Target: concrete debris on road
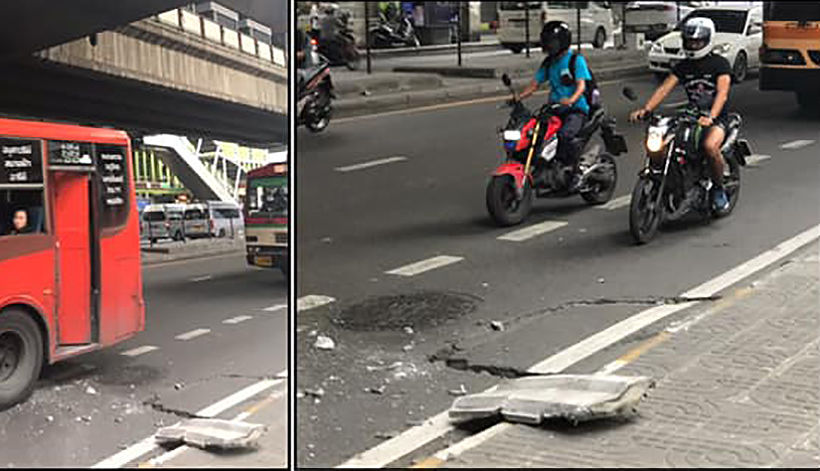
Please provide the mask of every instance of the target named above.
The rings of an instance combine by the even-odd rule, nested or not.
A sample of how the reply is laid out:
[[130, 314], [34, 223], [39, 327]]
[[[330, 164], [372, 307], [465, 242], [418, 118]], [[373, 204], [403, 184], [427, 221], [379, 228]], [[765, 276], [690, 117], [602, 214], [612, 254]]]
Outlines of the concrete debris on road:
[[316, 340], [314, 344], [314, 347], [321, 350], [333, 350], [335, 347], [335, 342], [329, 337], [321, 335], [318, 335]]
[[189, 419], [178, 424], [160, 429], [155, 435], [155, 440], [159, 443], [173, 443], [180, 442], [200, 448], [214, 447], [224, 449], [244, 448], [253, 447], [258, 439], [266, 429], [265, 425], [242, 422], [208, 418], [209, 419]]
[[413, 335], [414, 333], [414, 331], [412, 327], [410, 326], [405, 326], [403, 329], [405, 333], [409, 335]]
[[547, 419], [564, 418], [574, 423], [607, 417], [624, 416], [631, 414], [649, 389], [654, 386], [654, 379], [643, 376], [632, 377], [612, 375], [567, 375], [528, 376], [503, 382], [493, 391], [468, 395], [455, 400], [449, 411], [450, 418], [456, 423], [499, 415], [506, 421], [536, 425]]
[[381, 395], [385, 392], [386, 388], [386, 385], [382, 385], [377, 388], [372, 387], [365, 389], [365, 391], [371, 393], [379, 395]]
[[459, 388], [459, 389], [450, 390], [447, 392], [451, 395], [456, 396], [463, 396], [467, 394], [467, 390], [462, 383]]
[[314, 390], [312, 389], [305, 389], [304, 391], [304, 395], [318, 398], [324, 397], [325, 393], [324, 389], [320, 387]]
[[491, 329], [497, 331], [504, 331], [505, 329], [504, 325], [502, 322], [498, 321], [491, 321], [490, 324]]
[[97, 395], [98, 393], [96, 389], [91, 386], [87, 386], [85, 392], [90, 395]]
[[408, 344], [404, 346], [403, 345], [402, 349], [404, 352], [408, 352], [412, 350], [415, 347], [411, 344]]

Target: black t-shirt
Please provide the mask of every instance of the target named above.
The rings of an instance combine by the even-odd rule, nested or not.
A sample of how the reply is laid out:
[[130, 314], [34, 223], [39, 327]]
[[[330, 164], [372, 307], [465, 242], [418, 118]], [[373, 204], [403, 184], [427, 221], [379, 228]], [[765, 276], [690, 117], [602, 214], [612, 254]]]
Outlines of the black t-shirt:
[[[676, 76], [685, 90], [690, 103], [695, 104], [699, 109], [709, 111], [717, 95], [717, 85], [718, 77], [725, 74], [731, 75], [731, 67], [727, 59], [719, 55], [712, 53], [700, 59], [682, 61], [673, 67], [672, 73]], [[728, 99], [721, 113], [724, 114], [728, 108]]]

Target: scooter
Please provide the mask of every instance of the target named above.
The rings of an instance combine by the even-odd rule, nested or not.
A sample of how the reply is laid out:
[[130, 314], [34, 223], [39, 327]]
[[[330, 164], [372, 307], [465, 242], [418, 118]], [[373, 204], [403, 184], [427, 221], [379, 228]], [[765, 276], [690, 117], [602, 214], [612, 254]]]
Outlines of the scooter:
[[369, 30], [369, 35], [372, 48], [399, 47], [411, 47], [418, 48], [421, 44], [408, 15], [404, 14], [399, 18], [397, 24], [393, 24], [380, 12], [380, 20], [379, 24]]
[[[504, 162], [493, 173], [486, 190], [486, 203], [488, 211], [494, 221], [501, 226], [509, 226], [521, 223], [530, 213], [534, 197], [544, 198], [551, 197], [563, 198], [579, 194], [588, 204], [595, 205], [605, 204], [612, 197], [617, 181], [617, 170], [614, 157], [628, 151], [623, 135], [615, 133], [615, 119], [606, 116], [604, 108], [597, 106], [591, 109], [589, 118], [575, 138], [574, 148], [580, 151], [579, 163], [580, 181], [576, 187], [570, 186], [574, 170], [555, 158], [558, 146], [558, 131], [562, 124], [560, 113], [564, 104], [545, 104], [534, 114], [518, 100], [508, 75], [504, 73], [502, 80], [513, 94], [513, 99], [508, 102], [512, 109], [506, 126], [500, 130], [504, 153]], [[605, 151], [601, 150], [600, 144], [589, 146], [591, 139], [598, 132], [604, 140]]]
[[318, 63], [312, 64], [305, 68], [297, 71], [299, 84], [297, 106], [297, 125], [304, 125], [312, 132], [322, 132], [329, 124], [332, 111], [331, 99], [336, 98], [330, 74], [330, 62], [320, 54], [316, 54], [319, 58]]

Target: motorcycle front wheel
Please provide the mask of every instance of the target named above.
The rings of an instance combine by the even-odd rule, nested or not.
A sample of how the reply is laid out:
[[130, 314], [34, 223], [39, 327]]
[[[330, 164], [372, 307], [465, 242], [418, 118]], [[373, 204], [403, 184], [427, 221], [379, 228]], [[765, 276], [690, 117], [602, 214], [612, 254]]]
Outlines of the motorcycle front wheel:
[[740, 166], [733, 154], [725, 158], [725, 163], [729, 168], [729, 175], [724, 176], [724, 186], [729, 202], [729, 207], [725, 212], [719, 213], [716, 212], [716, 216], [721, 217], [725, 217], [732, 213], [738, 201], [740, 194], [741, 179], [740, 178]]
[[358, 69], [361, 61], [361, 57], [358, 51], [355, 47], [351, 47], [351, 50], [347, 54], [345, 65], [349, 70], [354, 71]]
[[648, 242], [654, 237], [663, 218], [664, 210], [663, 205], [659, 197], [660, 187], [660, 182], [646, 176], [641, 176], [636, 183], [631, 196], [629, 219], [630, 227], [630, 231], [636, 243], [640, 245]]
[[514, 178], [510, 175], [497, 175], [492, 177], [488, 184], [486, 191], [486, 203], [488, 211], [494, 222], [500, 226], [505, 227], [519, 224], [527, 217], [531, 210], [533, 197], [532, 188], [528, 179], [525, 178], [523, 192], [523, 197], [519, 200], [516, 194], [516, 186]]

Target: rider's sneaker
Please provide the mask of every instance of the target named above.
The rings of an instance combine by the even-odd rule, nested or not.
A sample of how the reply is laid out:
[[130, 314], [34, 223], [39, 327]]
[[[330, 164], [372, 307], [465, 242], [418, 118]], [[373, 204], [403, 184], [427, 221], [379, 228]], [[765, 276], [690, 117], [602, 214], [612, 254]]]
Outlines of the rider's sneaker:
[[715, 206], [718, 212], [723, 213], [729, 209], [730, 203], [725, 191], [723, 188], [714, 188], [714, 200]]

